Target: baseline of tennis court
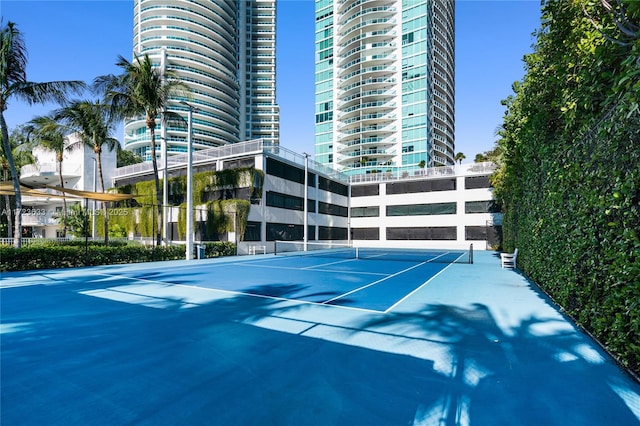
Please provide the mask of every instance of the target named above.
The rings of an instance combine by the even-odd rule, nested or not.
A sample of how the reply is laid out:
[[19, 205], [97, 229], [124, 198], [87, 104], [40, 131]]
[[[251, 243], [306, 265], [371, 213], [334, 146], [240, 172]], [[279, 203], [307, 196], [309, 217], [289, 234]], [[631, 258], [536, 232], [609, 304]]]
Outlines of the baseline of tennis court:
[[[180, 261], [1, 274], [0, 309], [1, 362], [0, 423], [4, 425], [103, 425], [126, 424], [155, 425], [378, 425], [565, 425], [640, 424], [640, 385], [625, 374], [599, 346], [570, 322], [533, 284], [515, 271], [501, 269], [499, 259], [490, 253], [477, 253], [473, 264], [431, 264], [438, 272], [418, 263], [357, 261], [338, 259], [283, 258], [265, 255], [198, 261]], [[388, 287], [377, 296], [365, 292], [385, 282], [360, 288], [384, 278], [398, 287], [415, 271], [414, 284], [396, 295]]]

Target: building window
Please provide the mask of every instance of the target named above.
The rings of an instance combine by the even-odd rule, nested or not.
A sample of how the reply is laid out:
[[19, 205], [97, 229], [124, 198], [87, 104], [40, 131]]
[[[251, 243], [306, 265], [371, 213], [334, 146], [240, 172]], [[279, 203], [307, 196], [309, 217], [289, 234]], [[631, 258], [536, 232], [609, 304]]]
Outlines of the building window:
[[337, 194], [345, 196], [349, 195], [348, 194], [348, 186], [346, 185], [320, 176], [319, 178], [318, 187], [319, 189], [331, 192]]
[[372, 227], [370, 228], [352, 228], [352, 240], [379, 240], [379, 234], [380, 230], [376, 227]]
[[365, 207], [351, 207], [351, 217], [379, 217], [379, 206], [369, 206]]
[[465, 177], [465, 189], [489, 188], [491, 187], [489, 176], [475, 176], [471, 177]]
[[278, 240], [287, 241], [299, 241], [303, 239], [303, 225], [299, 225], [276, 223], [266, 223], [266, 237], [267, 241], [274, 241]]
[[374, 196], [379, 195], [379, 187], [378, 183], [373, 185], [359, 185], [351, 187], [351, 196], [353, 197], [370, 196]]
[[443, 191], [456, 190], [456, 178], [452, 179], [446, 179], [428, 180], [404, 182], [387, 183], [386, 190], [387, 194], [394, 194], [417, 193], [426, 192]]
[[289, 164], [284, 163], [271, 158], [267, 158], [266, 166], [267, 170], [267, 174], [302, 184], [304, 184], [304, 170], [296, 167]]
[[496, 213], [500, 212], [499, 206], [492, 200], [485, 201], [469, 201], [465, 202], [465, 214], [482, 213]]
[[395, 227], [387, 228], [386, 232], [387, 234], [387, 240], [457, 240], [457, 230], [455, 226], [449, 227]]
[[244, 241], [261, 241], [261, 223], [257, 222], [247, 221], [244, 236]]
[[318, 213], [323, 214], [335, 216], [346, 217], [348, 216], [348, 211], [347, 207], [323, 202], [318, 202]]
[[419, 204], [387, 206], [386, 215], [389, 216], [407, 216], [430, 215], [443, 215], [456, 214], [456, 202], [450, 203]]
[[347, 240], [347, 228], [337, 227], [333, 227], [319, 226], [318, 231], [318, 240]]

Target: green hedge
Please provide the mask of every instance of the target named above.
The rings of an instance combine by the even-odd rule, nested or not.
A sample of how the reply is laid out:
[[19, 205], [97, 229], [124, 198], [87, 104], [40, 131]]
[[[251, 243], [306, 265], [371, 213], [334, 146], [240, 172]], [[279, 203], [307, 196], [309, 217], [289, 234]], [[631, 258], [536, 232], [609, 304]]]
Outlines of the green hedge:
[[[67, 243], [41, 244], [22, 247], [18, 249], [10, 246], [0, 246], [0, 272], [45, 269], [51, 269], [100, 265], [173, 260], [185, 259], [185, 247], [180, 245], [164, 247], [149, 248], [141, 245], [129, 245], [121, 243], [105, 246], [98, 243], [91, 243], [86, 247], [82, 241]], [[227, 256], [235, 254], [235, 244], [226, 242], [205, 243], [205, 257]]]
[[[499, 168], [494, 178], [495, 196], [503, 205], [503, 242], [505, 250], [519, 249], [518, 267], [554, 299], [580, 325], [593, 335], [630, 370], [640, 374], [640, 67], [637, 62], [640, 52], [640, 39], [621, 34], [608, 12], [596, 2], [588, 3], [548, 0], [543, 7], [543, 22], [533, 53], [525, 57], [527, 73], [523, 81], [514, 84], [515, 95], [504, 101], [507, 110], [501, 130]], [[631, 22], [640, 22], [640, 2], [627, 2], [626, 17]], [[594, 29], [594, 21], [601, 25], [602, 31]]]
[[210, 258], [224, 256], [231, 256], [236, 254], [236, 247], [235, 243], [231, 242], [206, 242], [205, 245], [205, 257]]

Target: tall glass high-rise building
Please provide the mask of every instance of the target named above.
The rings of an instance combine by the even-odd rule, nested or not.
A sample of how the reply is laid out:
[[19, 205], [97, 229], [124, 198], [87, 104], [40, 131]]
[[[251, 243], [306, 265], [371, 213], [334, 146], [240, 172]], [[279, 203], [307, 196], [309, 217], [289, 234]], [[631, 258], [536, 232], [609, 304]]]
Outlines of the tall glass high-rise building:
[[454, 164], [454, 17], [455, 5], [453, 0], [316, 0], [315, 17], [315, 160], [349, 174], [384, 172]]
[[[140, 55], [149, 54], [156, 67], [172, 71], [191, 88], [192, 96], [188, 103], [197, 108], [193, 115], [193, 149], [201, 149], [260, 138], [277, 144], [279, 137], [279, 108], [276, 102], [276, 0], [228, 1], [206, 0], [134, 0], [133, 53]], [[149, 133], [143, 116], [125, 123], [125, 149], [141, 154], [146, 159], [150, 159]], [[169, 154], [187, 151], [187, 129], [183, 126], [169, 126], [162, 132], [158, 122], [156, 135], [165, 134]], [[175, 98], [168, 101], [168, 110], [187, 116], [188, 107], [179, 102], [186, 100]], [[157, 140], [159, 153], [161, 140]]]

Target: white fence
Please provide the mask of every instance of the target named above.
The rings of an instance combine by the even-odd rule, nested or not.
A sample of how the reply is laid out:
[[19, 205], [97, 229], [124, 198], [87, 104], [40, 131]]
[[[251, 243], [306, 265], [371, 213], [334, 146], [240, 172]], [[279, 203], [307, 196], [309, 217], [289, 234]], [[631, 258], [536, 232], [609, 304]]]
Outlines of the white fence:
[[[27, 246], [33, 244], [40, 244], [46, 241], [64, 242], [72, 240], [74, 238], [65, 237], [67, 238], [21, 238], [21, 246]], [[13, 245], [14, 241], [14, 238], [0, 238], [0, 245]]]

